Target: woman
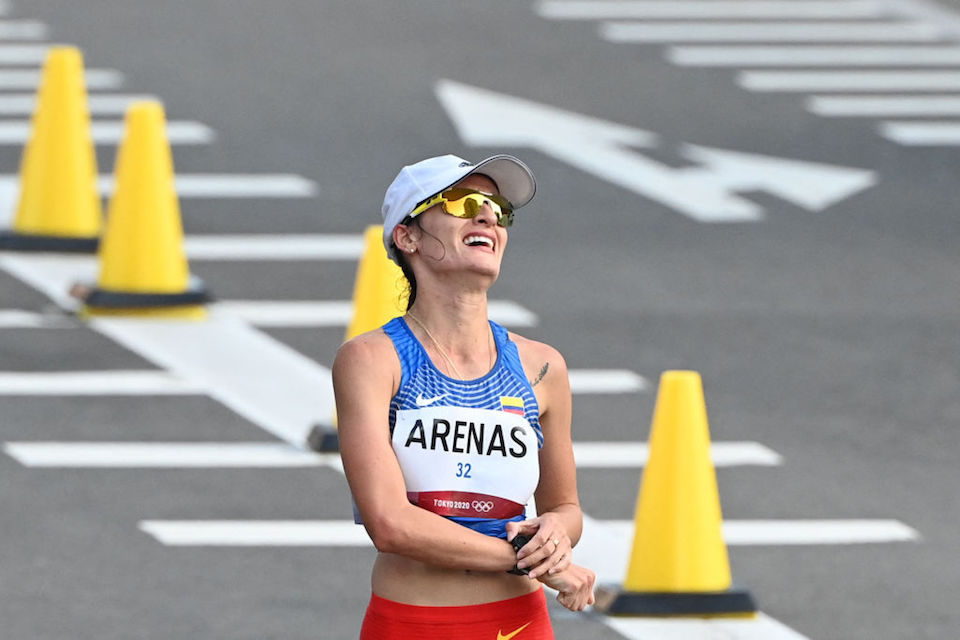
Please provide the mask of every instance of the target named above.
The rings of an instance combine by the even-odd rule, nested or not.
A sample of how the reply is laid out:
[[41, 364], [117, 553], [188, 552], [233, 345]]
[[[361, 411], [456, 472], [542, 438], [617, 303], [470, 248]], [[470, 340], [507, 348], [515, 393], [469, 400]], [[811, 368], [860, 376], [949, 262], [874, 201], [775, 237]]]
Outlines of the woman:
[[[536, 184], [528, 168], [513, 156], [495, 156], [475, 165], [449, 154], [404, 167], [388, 189], [383, 203], [384, 243], [390, 257], [400, 265], [411, 286], [406, 315], [343, 344], [333, 366], [342, 461], [360, 518], [379, 552], [372, 571], [372, 594], [360, 639], [439, 638], [536, 640], [554, 638], [541, 585], [559, 590], [558, 601], [575, 612], [593, 603], [594, 573], [571, 562], [571, 552], [581, 533], [582, 516], [578, 500], [570, 430], [571, 400], [565, 361], [554, 348], [510, 333], [488, 320], [487, 291], [498, 276], [514, 210], [532, 199]], [[538, 517], [525, 519], [524, 505], [535, 496]]]

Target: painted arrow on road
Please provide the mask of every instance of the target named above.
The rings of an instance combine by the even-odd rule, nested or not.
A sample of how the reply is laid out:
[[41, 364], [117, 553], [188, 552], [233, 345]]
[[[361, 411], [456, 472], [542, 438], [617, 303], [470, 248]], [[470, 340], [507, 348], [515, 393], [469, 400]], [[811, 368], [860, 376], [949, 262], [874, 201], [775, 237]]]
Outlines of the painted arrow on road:
[[530, 147], [597, 177], [656, 201], [701, 222], [747, 222], [763, 219], [763, 209], [736, 193], [764, 191], [810, 211], [820, 211], [875, 184], [874, 172], [867, 170], [691, 145], [681, 145], [676, 152], [693, 165], [680, 168], [665, 165], [638, 152], [636, 148], [657, 148], [660, 137], [654, 133], [448, 80], [440, 80], [435, 92], [465, 143], [477, 146], [523, 146]]

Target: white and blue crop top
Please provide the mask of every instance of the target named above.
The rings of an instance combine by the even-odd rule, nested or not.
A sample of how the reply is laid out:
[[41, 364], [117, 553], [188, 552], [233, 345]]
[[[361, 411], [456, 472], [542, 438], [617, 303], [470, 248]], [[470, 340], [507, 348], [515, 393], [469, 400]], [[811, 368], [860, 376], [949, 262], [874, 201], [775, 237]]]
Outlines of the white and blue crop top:
[[506, 329], [490, 321], [497, 352], [496, 362], [491, 371], [479, 379], [462, 381], [446, 376], [435, 367], [424, 348], [403, 319], [397, 317], [382, 327], [394, 344], [400, 360], [402, 373], [399, 389], [390, 402], [389, 419], [393, 447], [399, 461], [410, 502], [487, 535], [505, 537], [506, 521], [524, 519], [526, 505], [536, 489], [539, 479], [539, 449], [544, 443], [536, 398], [523, 370], [516, 344], [509, 339]]

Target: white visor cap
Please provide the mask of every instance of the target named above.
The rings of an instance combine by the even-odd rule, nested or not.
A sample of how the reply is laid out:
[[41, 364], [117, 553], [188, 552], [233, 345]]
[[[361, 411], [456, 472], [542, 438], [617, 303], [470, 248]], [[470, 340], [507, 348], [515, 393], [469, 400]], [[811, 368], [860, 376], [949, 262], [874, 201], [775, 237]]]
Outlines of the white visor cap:
[[389, 257], [397, 263], [392, 241], [392, 234], [395, 227], [401, 222], [421, 203], [459, 182], [469, 175], [477, 173], [485, 175], [495, 182], [501, 195], [516, 209], [526, 205], [534, 196], [536, 189], [535, 179], [530, 169], [516, 157], [504, 154], [492, 156], [474, 165], [460, 157], [450, 154], [426, 159], [402, 169], [388, 188], [382, 206], [383, 230], [383, 241]]

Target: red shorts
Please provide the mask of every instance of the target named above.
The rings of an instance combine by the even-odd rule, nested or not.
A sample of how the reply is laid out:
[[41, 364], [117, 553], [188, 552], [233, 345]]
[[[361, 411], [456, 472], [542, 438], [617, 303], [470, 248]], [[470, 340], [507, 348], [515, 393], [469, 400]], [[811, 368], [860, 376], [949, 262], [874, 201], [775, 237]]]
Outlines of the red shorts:
[[385, 599], [373, 594], [367, 609], [359, 640], [428, 640], [432, 639], [481, 640], [555, 640], [544, 593], [540, 590], [523, 596], [479, 605], [434, 607], [403, 604]]

